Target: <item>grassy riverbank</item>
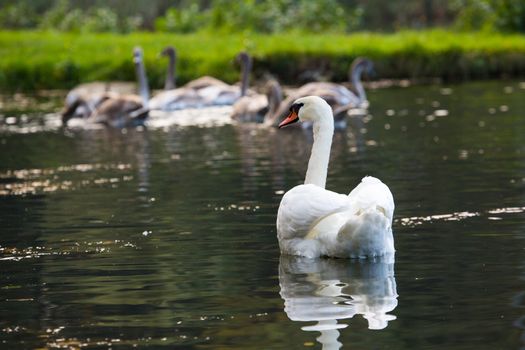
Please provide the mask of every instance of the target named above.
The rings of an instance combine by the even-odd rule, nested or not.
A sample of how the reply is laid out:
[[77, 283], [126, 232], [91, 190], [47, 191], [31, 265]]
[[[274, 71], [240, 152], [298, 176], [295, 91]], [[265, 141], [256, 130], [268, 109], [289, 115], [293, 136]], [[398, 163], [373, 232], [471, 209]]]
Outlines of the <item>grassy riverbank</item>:
[[349, 63], [357, 56], [368, 56], [376, 62], [377, 78], [426, 78], [437, 77], [454, 80], [460, 80], [506, 76], [525, 76], [525, 36], [478, 33], [458, 33], [440, 30], [418, 32], [404, 31], [393, 34], [358, 33], [350, 35], [315, 35], [309, 34], [265, 35], [249, 34], [227, 35], [196, 34], [184, 35], [149, 33], [135, 33], [127, 35], [105, 34], [82, 34], [24, 31], [0, 31], [0, 90], [27, 90], [45, 88], [69, 88], [80, 82], [95, 80], [134, 80], [131, 52], [133, 46], [140, 45], [144, 49], [148, 73], [152, 87], [161, 88], [166, 62], [156, 57], [158, 53], [165, 45], [174, 45], [178, 51], [178, 78], [181, 83], [205, 74], [212, 75], [232, 82], [238, 79], [238, 73], [232, 59], [239, 50], [247, 50], [255, 57], [254, 75], [259, 78], [269, 71], [285, 83], [295, 83], [303, 71], [318, 71], [329, 79], [345, 80]]

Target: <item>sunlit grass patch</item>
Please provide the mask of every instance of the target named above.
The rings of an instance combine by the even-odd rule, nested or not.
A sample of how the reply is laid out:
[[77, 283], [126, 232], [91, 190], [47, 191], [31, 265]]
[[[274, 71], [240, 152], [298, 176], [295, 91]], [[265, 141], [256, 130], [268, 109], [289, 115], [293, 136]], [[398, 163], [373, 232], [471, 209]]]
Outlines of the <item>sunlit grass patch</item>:
[[136, 45], [143, 46], [148, 74], [152, 87], [161, 88], [167, 63], [157, 55], [165, 45], [174, 45], [178, 51], [177, 75], [180, 83], [207, 74], [232, 82], [238, 80], [238, 68], [234, 62], [234, 56], [241, 50], [248, 50], [255, 58], [254, 75], [261, 78], [265, 73], [270, 73], [287, 83], [297, 83], [302, 72], [310, 70], [331, 80], [344, 80], [350, 63], [356, 56], [368, 56], [376, 62], [377, 78], [415, 78], [438, 77], [457, 80], [492, 77], [506, 75], [512, 76], [525, 74], [525, 40], [524, 36], [480, 33], [460, 33], [442, 30], [402, 31], [394, 34], [356, 33], [351, 35], [337, 34], [326, 35], [293, 33], [282, 35], [264, 35], [247, 33], [216, 35], [205, 33], [182, 35], [159, 33], [136, 33], [127, 35], [109, 34], [84, 34], [26, 31], [17, 32], [7, 31], [0, 32], [0, 88], [4, 90], [50, 88], [68, 88], [85, 81], [100, 80], [134, 80], [134, 73], [130, 50]]

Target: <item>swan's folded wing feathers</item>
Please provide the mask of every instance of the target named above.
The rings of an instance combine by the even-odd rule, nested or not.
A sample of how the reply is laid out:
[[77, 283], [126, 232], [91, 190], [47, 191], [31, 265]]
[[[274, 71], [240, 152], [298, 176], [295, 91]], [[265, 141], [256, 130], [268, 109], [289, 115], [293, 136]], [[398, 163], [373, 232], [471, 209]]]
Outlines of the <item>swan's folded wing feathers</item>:
[[356, 211], [364, 211], [372, 207], [376, 207], [378, 210], [382, 211], [389, 220], [392, 221], [394, 209], [394, 203], [392, 194], [389, 189], [385, 184], [375, 177], [368, 176], [363, 178], [360, 184], [354, 188], [348, 196], [350, 200], [352, 207], [354, 207]]
[[300, 185], [293, 188], [285, 194], [281, 201], [277, 218], [277, 230], [280, 239], [300, 238], [305, 237], [313, 226], [323, 218], [337, 212], [348, 210], [350, 202], [348, 196], [342, 195], [311, 184]]

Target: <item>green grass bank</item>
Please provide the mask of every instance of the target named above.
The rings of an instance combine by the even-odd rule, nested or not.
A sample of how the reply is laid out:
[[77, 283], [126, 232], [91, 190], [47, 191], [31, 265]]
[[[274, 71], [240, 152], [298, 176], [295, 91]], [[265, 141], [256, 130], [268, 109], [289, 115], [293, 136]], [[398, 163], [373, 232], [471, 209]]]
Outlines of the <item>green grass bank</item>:
[[105, 34], [81, 34], [31, 31], [0, 31], [0, 89], [4, 91], [58, 88], [69, 88], [79, 83], [94, 80], [134, 80], [134, 72], [131, 57], [132, 48], [136, 45], [143, 46], [150, 84], [154, 88], [161, 88], [166, 68], [166, 60], [157, 57], [163, 46], [172, 45], [178, 49], [177, 76], [180, 83], [207, 74], [232, 82], [238, 79], [238, 68], [234, 65], [233, 58], [239, 50], [246, 50], [254, 56], [254, 77], [259, 78], [269, 72], [285, 83], [296, 83], [303, 72], [314, 71], [334, 81], [346, 80], [349, 63], [357, 56], [366, 56], [374, 60], [378, 79], [393, 78], [441, 78], [447, 80], [462, 80], [491, 78], [505, 76], [525, 76], [525, 36], [479, 33], [459, 33], [443, 30], [420, 31], [403, 31], [393, 34], [359, 33], [348, 35], [329, 34], [319, 35], [293, 33], [285, 35], [269, 35], [247, 34], [226, 35], [198, 34], [181, 35], [152, 33], [135, 33], [127, 35]]

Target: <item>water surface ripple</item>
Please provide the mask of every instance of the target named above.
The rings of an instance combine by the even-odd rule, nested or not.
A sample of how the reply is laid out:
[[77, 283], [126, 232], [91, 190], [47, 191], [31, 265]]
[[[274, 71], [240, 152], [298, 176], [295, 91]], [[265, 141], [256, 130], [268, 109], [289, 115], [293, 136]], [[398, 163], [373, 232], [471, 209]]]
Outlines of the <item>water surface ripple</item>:
[[485, 82], [451, 86], [423, 86], [370, 91], [371, 113], [363, 118], [349, 117], [347, 128], [335, 132], [327, 188], [347, 194], [365, 175], [377, 176], [390, 186], [396, 201], [394, 228], [396, 256], [369, 261], [292, 258], [279, 255], [275, 226], [277, 207], [284, 192], [303, 180], [311, 144], [311, 134], [300, 129], [280, 130], [230, 123], [224, 109], [154, 117], [145, 129], [118, 131], [77, 127], [61, 130], [56, 113], [60, 99], [33, 98], [29, 104], [12, 104], [0, 111], [0, 322], [0, 343], [7, 348], [104, 348], [265, 349], [336, 348], [391, 349], [519, 349], [525, 346], [525, 103], [525, 85], [518, 82]]

